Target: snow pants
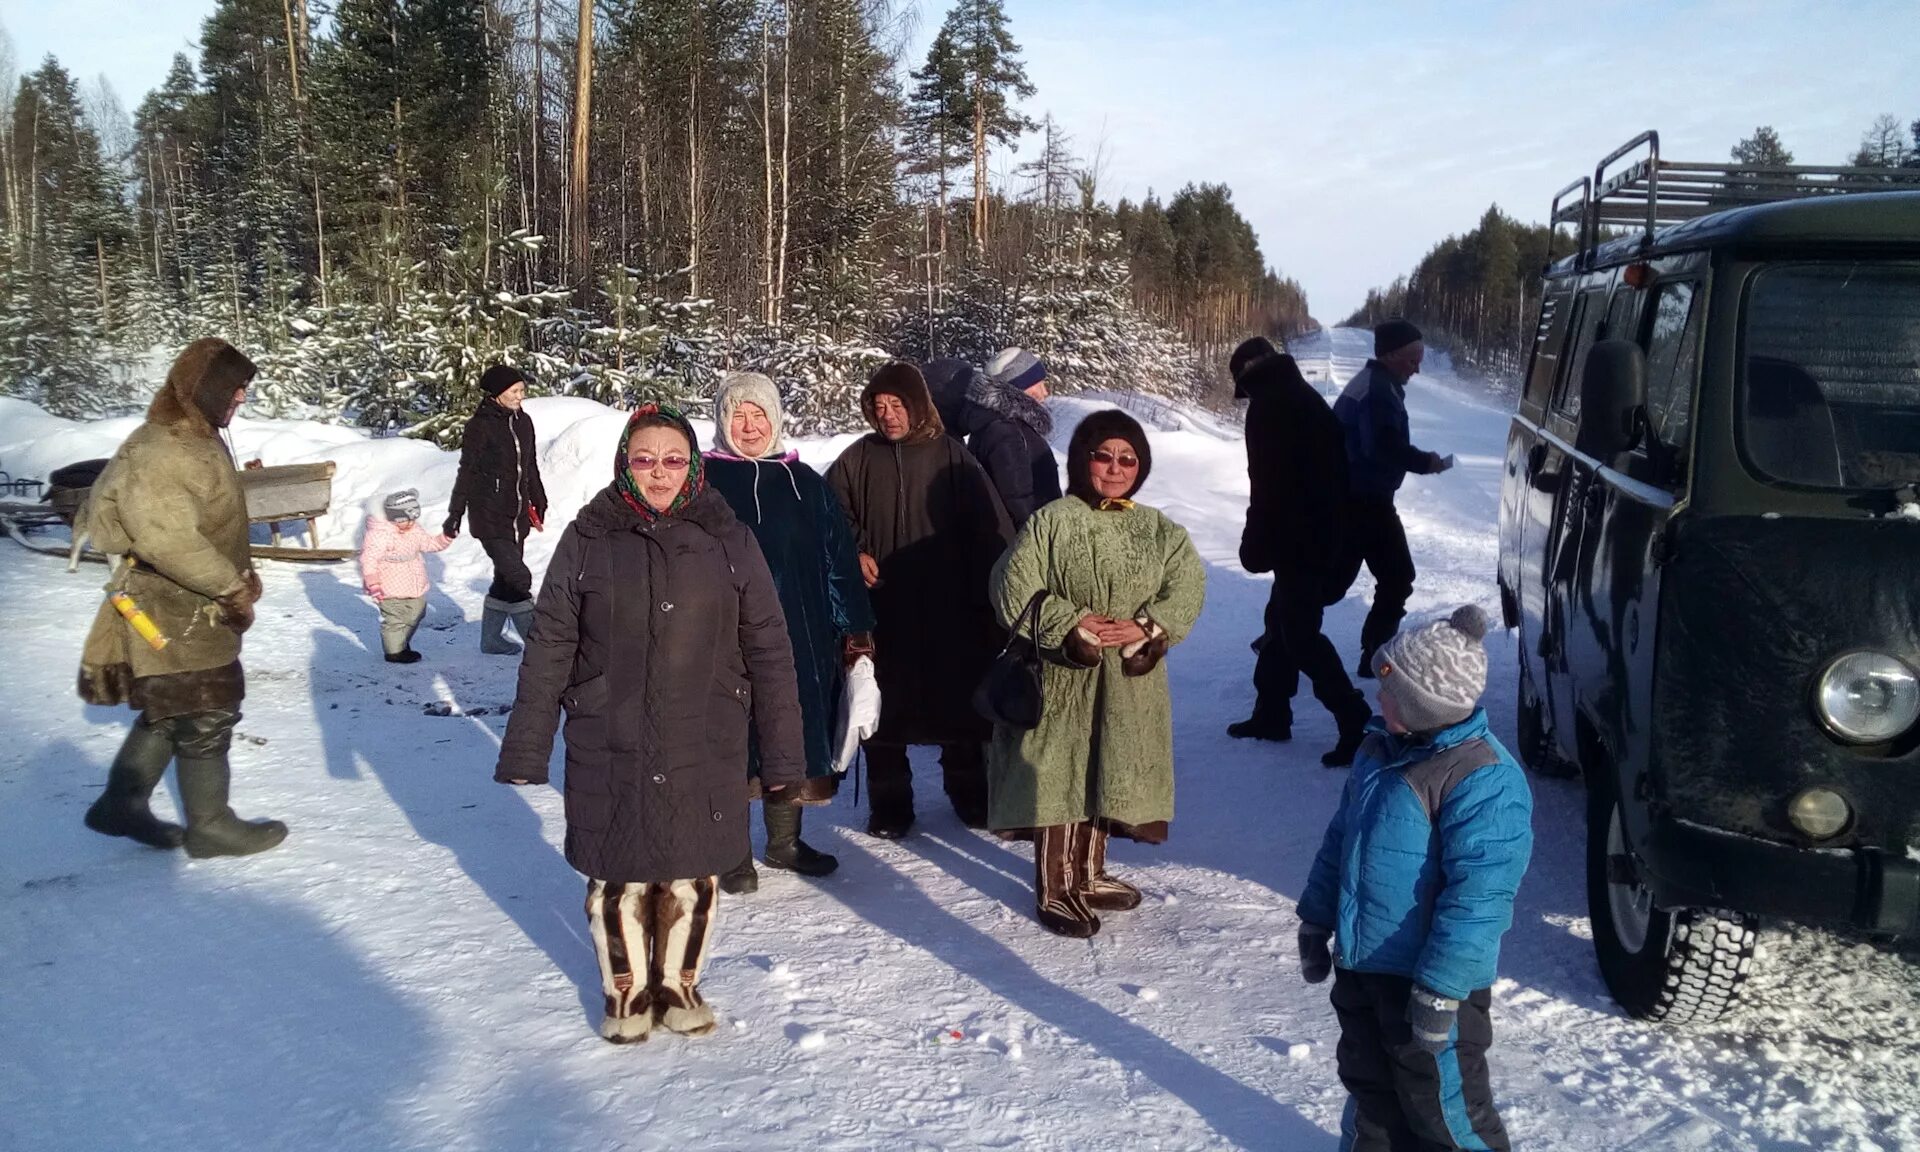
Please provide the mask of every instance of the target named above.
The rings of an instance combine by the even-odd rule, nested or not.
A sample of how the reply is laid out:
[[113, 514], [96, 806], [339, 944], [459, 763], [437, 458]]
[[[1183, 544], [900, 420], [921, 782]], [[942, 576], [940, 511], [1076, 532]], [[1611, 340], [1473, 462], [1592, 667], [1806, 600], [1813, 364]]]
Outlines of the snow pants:
[[717, 878], [712, 876], [655, 883], [614, 883], [590, 878], [585, 908], [602, 978], [608, 1024], [647, 1014], [663, 1016], [674, 1009], [688, 1013], [705, 1005], [696, 984], [708, 952], [717, 906]]
[[531, 604], [533, 598], [532, 575], [524, 559], [524, 541], [518, 538], [481, 539], [481, 545], [494, 566], [494, 577], [487, 593], [489, 597], [508, 605]]
[[[988, 803], [984, 745], [976, 743], [942, 744], [940, 759], [945, 792], [955, 811], [969, 827], [985, 826]], [[911, 768], [907, 746], [869, 742], [864, 745], [873, 812], [877, 818], [883, 815], [909, 822], [914, 818], [914, 807]]]
[[1323, 633], [1325, 586], [1310, 574], [1278, 572], [1264, 615], [1265, 635], [1253, 671], [1257, 698], [1254, 716], [1292, 723], [1292, 706], [1302, 673], [1308, 678], [1314, 697], [1338, 719], [1365, 702], [1354, 687], [1331, 640]]
[[426, 597], [403, 598], [388, 597], [379, 602], [383, 650], [386, 655], [392, 656], [407, 651], [424, 615], [426, 606]]
[[1331, 999], [1342, 1029], [1337, 1051], [1338, 1074], [1350, 1093], [1341, 1127], [1341, 1152], [1439, 1152], [1459, 1149], [1480, 1152], [1508, 1152], [1510, 1144], [1493, 1102], [1486, 1058], [1492, 1035], [1489, 1013], [1490, 990], [1480, 988], [1461, 1003], [1452, 1045], [1435, 1055], [1417, 1045], [1405, 1017], [1413, 982], [1408, 978], [1336, 969]]
[[1406, 605], [1415, 587], [1416, 571], [1403, 524], [1391, 498], [1364, 498], [1351, 501], [1348, 526], [1353, 572], [1357, 576], [1358, 564], [1363, 562], [1376, 581], [1373, 604], [1363, 624], [1361, 638], [1364, 659], [1370, 663], [1373, 654], [1396, 633], [1406, 614]]

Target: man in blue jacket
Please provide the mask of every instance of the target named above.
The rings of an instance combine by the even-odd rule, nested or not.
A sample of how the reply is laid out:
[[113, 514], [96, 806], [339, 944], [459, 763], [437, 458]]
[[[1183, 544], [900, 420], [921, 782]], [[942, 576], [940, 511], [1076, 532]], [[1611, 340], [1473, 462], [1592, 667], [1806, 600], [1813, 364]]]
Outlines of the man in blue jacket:
[[1341, 1024], [1338, 1071], [1351, 1096], [1342, 1123], [1342, 1152], [1399, 1152], [1404, 1149], [1508, 1150], [1510, 1145], [1493, 1101], [1485, 1056], [1492, 1036], [1488, 1008], [1500, 947], [1531, 852], [1531, 796], [1523, 771], [1490, 731], [1479, 698], [1485, 687], [1485, 613], [1469, 604], [1444, 619], [1395, 636], [1374, 655], [1381, 715], [1363, 743], [1298, 905], [1301, 973], [1310, 984], [1336, 977], [1331, 999]]
[[1423, 363], [1424, 345], [1420, 330], [1405, 320], [1393, 318], [1375, 327], [1375, 355], [1349, 382], [1333, 408], [1345, 432], [1351, 497], [1346, 525], [1351, 551], [1348, 560], [1355, 575], [1362, 560], [1376, 580], [1373, 605], [1361, 631], [1362, 655], [1357, 675], [1369, 679], [1375, 651], [1398, 630], [1417, 575], [1394, 499], [1407, 474], [1436, 474], [1450, 469], [1452, 459], [1411, 445], [1404, 389]]

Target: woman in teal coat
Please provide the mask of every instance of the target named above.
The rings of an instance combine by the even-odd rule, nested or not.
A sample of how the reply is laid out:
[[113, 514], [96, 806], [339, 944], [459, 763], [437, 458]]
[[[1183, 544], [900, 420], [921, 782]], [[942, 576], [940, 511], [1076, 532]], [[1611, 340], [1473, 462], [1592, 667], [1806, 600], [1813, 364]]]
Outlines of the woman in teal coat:
[[1140, 904], [1140, 891], [1105, 872], [1106, 842], [1113, 835], [1148, 843], [1164, 842], [1173, 812], [1172, 713], [1164, 654], [1185, 639], [1200, 614], [1205, 594], [1205, 568], [1184, 529], [1158, 511], [1132, 500], [1151, 472], [1151, 449], [1141, 425], [1121, 411], [1090, 414], [1074, 431], [1067, 457], [1068, 495], [1036, 511], [992, 575], [991, 593], [1000, 621], [1010, 627], [1037, 593], [1046, 593], [1038, 609], [1038, 641], [1044, 655], [1042, 720], [1031, 732], [998, 727], [989, 750], [990, 827], [1004, 836], [1030, 836], [1035, 842], [1037, 917], [1044, 926], [1065, 936], [1088, 937], [1099, 931], [1098, 911], [1125, 911]]
[[[874, 621], [849, 522], [833, 490], [783, 442], [784, 415], [777, 387], [764, 375], [737, 372], [721, 382], [715, 397], [715, 449], [705, 454], [705, 477], [754, 535], [771, 568], [791, 640], [804, 724], [807, 777], [805, 786], [762, 798], [767, 837], [765, 860], [769, 866], [817, 878], [834, 872], [839, 861], [801, 841], [802, 805], [826, 805], [838, 789], [835, 724], [846, 692], [877, 694], [871, 668]], [[721, 879], [723, 890], [733, 895], [757, 890], [758, 878], [751, 854]], [[759, 797], [757, 748], [749, 753], [755, 795]], [[877, 716], [877, 699], [865, 709]]]

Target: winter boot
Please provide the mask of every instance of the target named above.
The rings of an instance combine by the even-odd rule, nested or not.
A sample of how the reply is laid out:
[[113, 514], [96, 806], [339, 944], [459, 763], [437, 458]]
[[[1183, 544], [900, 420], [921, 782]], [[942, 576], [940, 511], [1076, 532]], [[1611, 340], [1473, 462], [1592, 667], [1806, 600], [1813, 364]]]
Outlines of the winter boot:
[[243, 821], [228, 806], [230, 775], [228, 749], [236, 713], [201, 713], [175, 719], [178, 780], [187, 822], [184, 843], [189, 856], [197, 858], [250, 855], [278, 846], [287, 837], [288, 827], [280, 821]]
[[1249, 719], [1231, 724], [1227, 730], [1229, 736], [1236, 739], [1251, 739], [1273, 742], [1290, 742], [1292, 717], [1290, 713], [1264, 709], [1256, 705], [1253, 715]]
[[802, 808], [797, 803], [768, 801], [762, 805], [767, 834], [767, 844], [764, 859], [769, 867], [796, 872], [808, 877], [823, 877], [834, 872], [839, 865], [836, 857], [816, 851], [801, 840]]
[[652, 991], [658, 1023], [676, 1034], [692, 1037], [707, 1036], [715, 1031], [717, 1023], [713, 1009], [700, 994], [696, 984], [688, 983], [670, 983], [663, 987]]
[[1077, 890], [1085, 904], [1092, 910], [1106, 912], [1134, 910], [1142, 901], [1142, 893], [1137, 887], [1113, 877], [1105, 871], [1108, 833], [1090, 822], [1074, 826], [1076, 852], [1075, 859]]
[[484, 602], [481, 637], [481, 649], [484, 654], [495, 655], [517, 656], [522, 652], [521, 646], [505, 638], [503, 634], [507, 623], [517, 605], [487, 597]]
[[173, 744], [167, 732], [138, 719], [112, 764], [106, 789], [88, 810], [83, 820], [88, 828], [106, 835], [125, 837], [158, 849], [176, 849], [183, 843], [184, 831], [179, 825], [157, 819], [150, 810], [149, 801], [173, 756]]
[[629, 1015], [617, 1016], [610, 1014], [604, 1017], [600, 1027], [600, 1035], [611, 1043], [623, 1045], [644, 1042], [649, 1039], [655, 1022], [655, 1012], [647, 992], [641, 992]]
[[871, 812], [866, 832], [879, 839], [898, 841], [907, 836], [915, 823], [915, 809], [909, 757], [906, 748], [868, 745], [867, 766]]
[[1035, 829], [1034, 840], [1036, 868], [1036, 917], [1043, 926], [1057, 934], [1074, 938], [1090, 938], [1100, 930], [1100, 921], [1077, 890], [1075, 853], [1077, 833], [1081, 832], [1082, 825], [1052, 825]]
[[523, 646], [529, 643], [534, 625], [535, 615], [535, 601], [528, 600], [520, 602], [509, 609], [509, 615], [516, 633]]
[[1336, 746], [1321, 758], [1322, 765], [1331, 768], [1350, 767], [1366, 735], [1365, 728], [1372, 715], [1371, 708], [1360, 693], [1356, 692], [1350, 704], [1337, 714], [1339, 737]]
[[388, 654], [384, 657], [386, 662], [398, 664], [410, 664], [418, 662], [422, 659], [421, 654], [409, 648], [398, 653]]
[[758, 876], [751, 851], [747, 855], [739, 865], [719, 877], [719, 886], [724, 893], [731, 895], [742, 895], [755, 893], [758, 889]]

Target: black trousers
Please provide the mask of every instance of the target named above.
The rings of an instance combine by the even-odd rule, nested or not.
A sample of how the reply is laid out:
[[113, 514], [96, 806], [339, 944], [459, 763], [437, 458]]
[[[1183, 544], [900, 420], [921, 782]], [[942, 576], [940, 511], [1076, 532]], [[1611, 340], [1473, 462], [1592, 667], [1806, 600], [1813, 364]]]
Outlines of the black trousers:
[[1254, 680], [1257, 696], [1255, 715], [1292, 723], [1292, 700], [1297, 694], [1302, 673], [1308, 678], [1314, 697], [1337, 718], [1353, 712], [1359, 697], [1333, 644], [1323, 633], [1325, 581], [1319, 574], [1278, 571], [1265, 611], [1265, 638], [1255, 664]]
[[1376, 650], [1394, 636], [1406, 614], [1406, 605], [1414, 588], [1416, 572], [1403, 525], [1391, 499], [1367, 498], [1354, 500], [1349, 508], [1348, 531], [1357, 576], [1357, 564], [1363, 561], [1376, 583], [1372, 607], [1363, 625], [1361, 639], [1363, 654], [1369, 661]]
[[1509, 1141], [1492, 1099], [1485, 1053], [1492, 1040], [1489, 989], [1477, 990], [1461, 1003], [1453, 1044], [1436, 1055], [1418, 1046], [1404, 1017], [1413, 982], [1406, 978], [1336, 969], [1331, 998], [1342, 1029], [1337, 1051], [1338, 1074], [1351, 1095], [1342, 1123], [1342, 1152], [1449, 1152], [1456, 1149], [1508, 1152]]
[[[908, 746], [870, 742], [864, 745], [873, 814], [911, 820], [915, 812]], [[942, 745], [940, 758], [945, 792], [956, 813], [969, 823], [984, 823], [987, 807], [984, 745], [972, 742]]]
[[487, 594], [491, 598], [510, 604], [520, 604], [533, 599], [532, 575], [524, 560], [524, 542], [517, 539], [484, 539], [481, 544], [494, 566], [494, 577]]

